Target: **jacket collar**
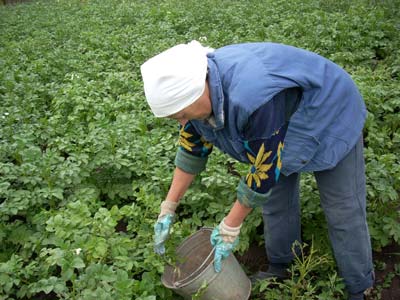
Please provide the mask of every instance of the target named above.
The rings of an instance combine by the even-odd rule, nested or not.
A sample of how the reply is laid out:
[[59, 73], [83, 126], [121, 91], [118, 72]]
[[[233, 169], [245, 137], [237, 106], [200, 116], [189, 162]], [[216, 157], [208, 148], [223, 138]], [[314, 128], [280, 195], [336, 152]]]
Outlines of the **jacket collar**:
[[213, 59], [214, 55], [213, 53], [208, 53], [208, 81], [210, 93], [210, 98], [212, 105], [213, 116], [215, 123], [214, 130], [221, 130], [224, 126], [225, 117], [224, 112], [224, 99], [221, 81], [218, 69]]

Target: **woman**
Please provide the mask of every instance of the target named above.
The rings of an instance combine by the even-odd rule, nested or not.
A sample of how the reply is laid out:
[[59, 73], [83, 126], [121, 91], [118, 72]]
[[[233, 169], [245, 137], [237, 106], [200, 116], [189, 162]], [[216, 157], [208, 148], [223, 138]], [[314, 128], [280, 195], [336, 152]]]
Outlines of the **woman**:
[[172, 118], [180, 121], [180, 144], [175, 161], [176, 167], [170, 189], [161, 206], [161, 211], [155, 226], [155, 252], [164, 253], [164, 242], [168, 237], [178, 203], [197, 174], [203, 170], [213, 145], [239, 161], [249, 163], [249, 173], [238, 183], [237, 198], [229, 213], [213, 231], [210, 242], [216, 247], [214, 267], [217, 272], [221, 271], [221, 260], [229, 255], [237, 244], [242, 222], [254, 206], [262, 206], [263, 214], [265, 244], [270, 265], [268, 271], [257, 274], [255, 278], [261, 279], [271, 277], [285, 278], [288, 265], [293, 259], [291, 248], [294, 242], [300, 240], [299, 173], [308, 171], [314, 173], [319, 189], [322, 207], [326, 216], [329, 235], [340, 274], [344, 279], [349, 292], [349, 300], [363, 299], [365, 290], [373, 285], [373, 269], [370, 240], [366, 219], [365, 175], [362, 138], [362, 130], [366, 116], [366, 109], [362, 97], [349, 75], [334, 63], [314, 53], [293, 47], [274, 43], [254, 43], [231, 45], [215, 50], [205, 47], [194, 41], [188, 44], [180, 44], [165, 51], [146, 61], [141, 67], [146, 98], [155, 116]]

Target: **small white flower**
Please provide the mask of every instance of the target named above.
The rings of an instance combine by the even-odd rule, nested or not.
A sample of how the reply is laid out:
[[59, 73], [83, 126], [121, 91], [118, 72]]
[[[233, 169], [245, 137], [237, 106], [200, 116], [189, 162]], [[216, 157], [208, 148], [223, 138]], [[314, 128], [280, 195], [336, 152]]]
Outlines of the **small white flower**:
[[4, 115], [7, 116], [10, 114], [7, 112], [5, 112]]
[[203, 37], [199, 37], [199, 41], [202, 42], [206, 42], [207, 41], [207, 37], [205, 36], [201, 36]]
[[74, 250], [75, 254], [78, 255], [81, 253], [82, 249], [80, 248], [78, 248]]

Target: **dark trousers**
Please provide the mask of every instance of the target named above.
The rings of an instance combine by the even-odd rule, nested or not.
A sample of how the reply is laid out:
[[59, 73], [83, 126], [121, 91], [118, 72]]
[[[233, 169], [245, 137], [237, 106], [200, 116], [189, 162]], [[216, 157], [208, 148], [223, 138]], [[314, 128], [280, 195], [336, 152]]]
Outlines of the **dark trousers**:
[[[329, 236], [339, 271], [339, 275], [343, 278], [350, 293], [359, 293], [372, 286], [374, 278], [371, 246], [366, 217], [366, 184], [362, 137], [346, 157], [334, 168], [329, 170], [314, 172], [320, 195], [321, 203], [327, 222]], [[273, 189], [270, 197], [263, 206], [264, 234], [267, 253], [270, 263], [287, 263], [292, 261], [293, 257], [291, 248], [294, 241], [301, 241], [300, 228], [299, 173], [295, 173], [288, 176], [281, 175], [278, 183]]]

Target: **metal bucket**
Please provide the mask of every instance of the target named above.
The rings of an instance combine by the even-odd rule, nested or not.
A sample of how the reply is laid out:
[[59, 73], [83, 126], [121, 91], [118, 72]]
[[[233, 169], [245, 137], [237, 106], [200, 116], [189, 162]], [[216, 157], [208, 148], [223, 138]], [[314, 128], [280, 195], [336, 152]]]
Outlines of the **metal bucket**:
[[222, 261], [222, 271], [219, 273], [215, 272], [213, 264], [214, 254], [214, 250], [210, 242], [210, 237], [212, 230], [209, 228], [202, 228], [197, 232], [184, 240], [180, 246], [176, 250], [178, 259], [175, 267], [171, 266], [166, 266], [161, 279], [163, 284], [168, 288], [187, 299], [212, 300], [248, 300], [251, 292], [251, 283], [233, 254]]

